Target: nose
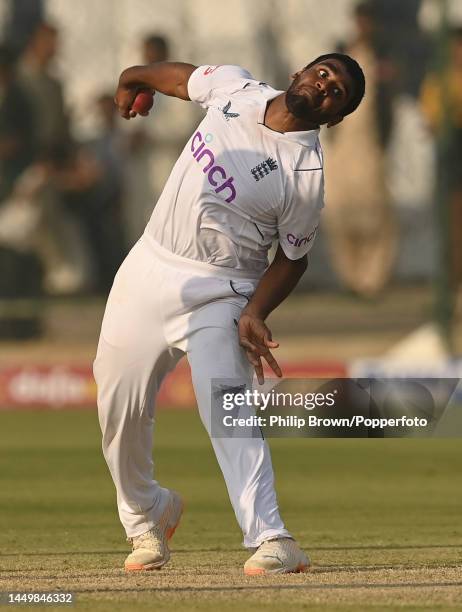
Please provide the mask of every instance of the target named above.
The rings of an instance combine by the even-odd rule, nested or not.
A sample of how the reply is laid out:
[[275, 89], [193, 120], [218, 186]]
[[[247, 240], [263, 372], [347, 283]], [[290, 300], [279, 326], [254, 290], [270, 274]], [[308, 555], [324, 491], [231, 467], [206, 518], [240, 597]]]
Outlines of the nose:
[[318, 81], [316, 82], [316, 86], [318, 89], [323, 95], [325, 98], [327, 95], [327, 91], [324, 84], [322, 82]]

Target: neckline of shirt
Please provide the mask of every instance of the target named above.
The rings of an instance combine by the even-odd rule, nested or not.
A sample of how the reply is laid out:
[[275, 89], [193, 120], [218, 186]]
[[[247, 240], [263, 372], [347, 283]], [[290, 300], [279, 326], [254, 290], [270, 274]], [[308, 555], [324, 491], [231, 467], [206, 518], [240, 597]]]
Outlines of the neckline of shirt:
[[275, 137], [289, 140], [305, 146], [316, 146], [320, 130], [318, 127], [316, 130], [301, 131], [279, 132], [265, 125], [264, 120], [268, 102], [284, 92], [283, 90], [273, 90], [269, 96], [264, 96], [259, 109], [257, 123], [270, 134]]

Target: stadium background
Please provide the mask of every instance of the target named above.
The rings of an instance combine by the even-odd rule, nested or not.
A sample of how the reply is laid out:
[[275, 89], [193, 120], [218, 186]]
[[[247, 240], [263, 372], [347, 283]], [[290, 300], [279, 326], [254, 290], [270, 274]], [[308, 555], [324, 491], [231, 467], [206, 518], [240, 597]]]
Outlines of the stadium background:
[[[80, 252], [70, 266], [72, 282], [48, 286], [43, 275], [26, 287], [26, 274], [14, 259], [15, 250], [0, 229], [0, 248], [13, 256], [0, 261], [0, 452], [6, 505], [1, 513], [7, 524], [0, 559], [5, 569], [5, 588], [19, 589], [24, 572], [31, 570], [31, 584], [42, 589], [71, 587], [87, 596], [115, 597], [110, 583], [115, 576], [127, 602], [154, 593], [144, 577], [136, 585], [112, 571], [117, 554], [123, 560], [124, 549], [114, 510], [111, 484], [100, 457], [91, 366], [107, 291], [98, 281], [91, 251]], [[450, 221], [440, 210], [449, 210], [437, 165], [441, 138], [429, 131], [422, 109], [421, 88], [423, 80], [449, 52], [448, 29], [462, 25], [462, 3], [432, 0], [380, 1], [373, 2], [394, 63], [397, 86], [393, 93], [393, 122], [384, 155], [390, 208], [397, 222], [397, 248], [391, 276], [375, 296], [362, 296], [345, 287], [334, 270], [326, 232], [322, 227], [310, 257], [310, 266], [295, 295], [270, 317], [274, 337], [282, 343], [278, 354], [287, 375], [309, 377], [381, 374], [461, 377], [462, 334], [460, 289], [449, 280]], [[319, 567], [317, 593], [308, 593], [312, 604], [366, 608], [372, 583], [377, 603], [395, 610], [398, 592], [404, 606], [453, 607], [460, 601], [460, 554], [462, 535], [457, 519], [460, 508], [460, 450], [455, 441], [386, 446], [384, 463], [378, 446], [347, 445], [347, 441], [326, 441], [310, 449], [291, 440], [275, 442], [275, 463], [285, 481], [281, 494], [283, 506], [305, 545], [314, 547]], [[169, 38], [170, 58], [200, 64], [240, 63], [259, 78], [284, 89], [293, 70], [355, 35], [354, 0], [304, 1], [300, 0], [211, 3], [204, 0], [82, 0], [76, 4], [59, 0], [0, 0], [0, 41], [20, 50], [37, 20], [52, 22], [59, 34], [59, 46], [51, 69], [62, 84], [73, 143], [78, 146], [101, 134], [102, 124], [96, 100], [103, 93], [113, 93], [121, 69], [142, 62], [141, 42], [153, 32]], [[185, 520], [190, 537], [179, 544], [196, 564], [210, 605], [227, 590], [231, 600], [245, 587], [233, 573], [233, 586], [214, 582], [214, 562], [232, 566], [223, 553], [227, 544], [233, 547], [231, 558], [240, 561], [235, 531], [219, 531], [232, 520], [213, 459], [197, 422], [187, 366], [184, 362], [165, 384], [160, 401], [158, 458], [161, 474], [188, 491], [188, 478], [200, 498], [191, 503], [193, 518]], [[167, 167], [201, 114], [190, 105], [165, 100], [147, 119], [116, 126], [133, 143], [139, 132], [151, 133], [157, 151], [150, 166], [144, 156], [124, 158], [130, 170], [121, 204], [122, 226], [130, 229], [126, 249], [140, 230], [141, 222], [133, 223], [133, 182], [142, 175], [141, 185], [155, 185], [135, 197], [145, 213], [154, 202], [156, 169]], [[309, 516], [312, 532], [300, 512], [313, 501], [303, 472], [313, 460], [312, 485], [320, 495]], [[180, 571], [176, 563], [173, 578], [159, 578], [158, 604], [167, 604], [160, 591], [177, 590]], [[69, 578], [60, 564], [69, 548], [76, 551], [73, 560], [79, 571]], [[195, 577], [190, 574], [182, 592], [176, 591], [176, 606], [194, 591]], [[200, 516], [209, 522], [211, 541], [199, 542]], [[217, 506], [205, 511], [208, 489], [217, 491]], [[279, 610], [281, 593], [270, 590], [267, 603]], [[334, 456], [350, 471], [342, 478], [330, 457]], [[55, 489], [69, 486], [69, 477], [75, 479], [63, 502]], [[338, 600], [322, 588], [338, 581]], [[266, 595], [250, 593], [248, 610]], [[348, 563], [359, 565], [355, 577], [342, 568]], [[300, 604], [305, 593], [293, 591], [290, 596]], [[343, 508], [343, 521], [336, 519], [335, 505]], [[156, 110], [164, 132], [155, 132]], [[358, 512], [365, 531], [355, 527]], [[304, 588], [295, 579], [286, 588]], [[219, 553], [214, 547], [213, 536], [220, 540]], [[395, 593], [381, 584], [390, 580]], [[197, 462], [183, 468], [191, 455]], [[414, 588], [405, 590], [401, 578]], [[88, 609], [98, 609], [93, 598]], [[96, 512], [96, 527], [89, 525]], [[322, 517], [333, 527], [330, 533]]]

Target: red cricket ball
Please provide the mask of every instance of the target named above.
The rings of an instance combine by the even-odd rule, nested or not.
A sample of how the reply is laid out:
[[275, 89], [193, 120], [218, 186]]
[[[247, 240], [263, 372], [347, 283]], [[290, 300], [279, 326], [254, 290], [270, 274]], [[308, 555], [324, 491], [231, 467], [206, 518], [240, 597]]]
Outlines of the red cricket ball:
[[145, 114], [149, 112], [153, 105], [153, 101], [154, 101], [152, 92], [149, 90], [141, 90], [136, 96], [132, 105], [131, 110], [136, 112], [138, 114]]

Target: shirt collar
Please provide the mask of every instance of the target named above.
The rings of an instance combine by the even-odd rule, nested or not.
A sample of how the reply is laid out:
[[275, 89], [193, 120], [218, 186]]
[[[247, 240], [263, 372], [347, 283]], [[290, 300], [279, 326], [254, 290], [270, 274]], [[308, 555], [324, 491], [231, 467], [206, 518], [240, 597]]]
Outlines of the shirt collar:
[[304, 146], [314, 147], [318, 141], [320, 130], [319, 128], [313, 130], [303, 131], [292, 131], [283, 133], [273, 130], [264, 124], [264, 118], [268, 102], [284, 92], [283, 90], [272, 90], [270, 95], [264, 96], [259, 109], [257, 122], [269, 133], [275, 137], [290, 140]]

